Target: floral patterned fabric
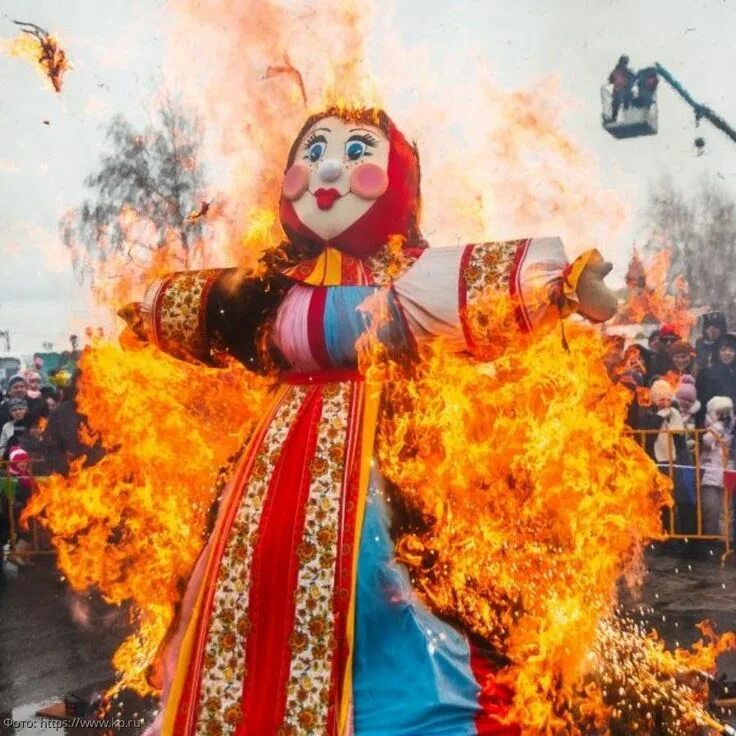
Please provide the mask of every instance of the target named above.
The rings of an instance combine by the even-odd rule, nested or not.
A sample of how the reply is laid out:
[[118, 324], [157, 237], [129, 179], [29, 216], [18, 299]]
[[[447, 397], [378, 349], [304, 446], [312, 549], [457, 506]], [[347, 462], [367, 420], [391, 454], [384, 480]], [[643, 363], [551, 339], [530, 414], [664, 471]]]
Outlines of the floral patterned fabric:
[[249, 481], [238, 510], [219, 569], [212, 610], [210, 616], [204, 658], [204, 668], [199, 700], [199, 711], [196, 733], [205, 736], [226, 736], [235, 732], [235, 728], [242, 718], [241, 704], [243, 685], [246, 673], [245, 644], [250, 625], [248, 617], [249, 588], [251, 564], [264, 502], [274, 468], [287, 435], [306, 394], [305, 387], [293, 387], [272, 421], [256, 458]]
[[326, 384], [322, 391], [323, 400], [322, 415], [319, 425], [316, 452], [309, 464], [311, 479], [303, 537], [298, 549], [300, 567], [295, 597], [295, 620], [291, 642], [292, 659], [287, 688], [286, 714], [282, 736], [295, 736], [302, 733], [326, 733], [335, 640], [333, 604], [340, 513], [351, 388], [350, 383]]
[[169, 276], [155, 288], [152, 307], [152, 317], [153, 341], [161, 349], [177, 357], [198, 361], [207, 362], [210, 356], [210, 347], [205, 321], [207, 299], [211, 287], [223, 271], [219, 269], [177, 273]]

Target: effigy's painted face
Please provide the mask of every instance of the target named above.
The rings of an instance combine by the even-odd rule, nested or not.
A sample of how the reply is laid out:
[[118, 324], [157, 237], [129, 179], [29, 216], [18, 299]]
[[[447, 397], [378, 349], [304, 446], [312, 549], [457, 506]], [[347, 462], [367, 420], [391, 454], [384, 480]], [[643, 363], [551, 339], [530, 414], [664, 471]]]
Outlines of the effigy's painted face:
[[298, 218], [307, 228], [326, 241], [337, 237], [363, 216], [386, 191], [389, 185], [388, 170], [390, 143], [385, 133], [379, 128], [368, 124], [343, 120], [333, 115], [316, 121], [304, 134], [298, 143], [296, 158], [290, 168], [285, 172], [282, 189], [283, 198], [291, 203]]

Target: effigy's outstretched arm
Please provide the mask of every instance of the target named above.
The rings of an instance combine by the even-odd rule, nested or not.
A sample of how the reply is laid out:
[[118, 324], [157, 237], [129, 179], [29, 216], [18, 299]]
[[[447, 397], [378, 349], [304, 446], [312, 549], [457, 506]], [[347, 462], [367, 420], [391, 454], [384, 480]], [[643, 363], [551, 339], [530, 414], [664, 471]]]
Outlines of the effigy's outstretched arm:
[[221, 367], [233, 358], [254, 370], [266, 370], [269, 359], [265, 330], [283, 294], [283, 286], [278, 279], [267, 279], [253, 273], [233, 268], [172, 273], [149, 285], [142, 302], [129, 305], [118, 314], [129, 324], [123, 339], [153, 344], [166, 353], [183, 360]]
[[560, 238], [533, 238], [524, 240], [485, 243], [456, 247], [427, 249], [406, 273], [396, 280], [394, 287], [411, 332], [418, 341], [442, 336], [460, 350], [483, 351], [484, 344], [493, 339], [492, 322], [505, 308], [513, 317], [516, 329], [526, 333], [538, 326], [562, 319], [576, 312], [594, 322], [603, 322], [614, 315], [617, 304], [616, 297], [602, 281], [611, 268], [596, 250], [588, 251], [570, 263]]

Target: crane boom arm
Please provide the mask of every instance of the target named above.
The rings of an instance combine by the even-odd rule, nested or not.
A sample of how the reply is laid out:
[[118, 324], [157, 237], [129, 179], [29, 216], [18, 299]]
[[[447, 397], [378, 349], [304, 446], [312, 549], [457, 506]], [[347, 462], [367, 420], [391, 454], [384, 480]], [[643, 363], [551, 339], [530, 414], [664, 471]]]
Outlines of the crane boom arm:
[[663, 79], [692, 107], [695, 112], [697, 119], [704, 118], [706, 119], [723, 132], [732, 140], [736, 142], [736, 131], [721, 117], [710, 108], [695, 101], [690, 94], [682, 85], [678, 80], [673, 77], [669, 71], [660, 64], [655, 62], [654, 66], [659, 76]]

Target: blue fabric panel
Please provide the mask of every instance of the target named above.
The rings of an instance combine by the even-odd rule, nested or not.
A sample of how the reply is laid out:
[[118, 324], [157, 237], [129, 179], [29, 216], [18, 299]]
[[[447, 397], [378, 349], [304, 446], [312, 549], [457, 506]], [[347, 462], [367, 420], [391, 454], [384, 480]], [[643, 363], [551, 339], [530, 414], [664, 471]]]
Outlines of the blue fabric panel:
[[[361, 334], [367, 331], [371, 316], [357, 309], [370, 294], [378, 291], [380, 287], [366, 286], [355, 286], [343, 287], [328, 287], [323, 320], [326, 348], [334, 367], [354, 367], [357, 363], [356, 342]], [[388, 291], [390, 317], [388, 323], [379, 329], [379, 337], [383, 343], [391, 346], [392, 350], [402, 352], [406, 350], [408, 342], [405, 333], [403, 320], [393, 292]]]
[[474, 721], [478, 706], [479, 688], [472, 673], [469, 646], [465, 636], [433, 615], [413, 593], [406, 568], [393, 560], [393, 544], [389, 534], [389, 511], [382, 494], [372, 481], [367, 503], [359, 553], [354, 664], [353, 671], [355, 736], [473, 736], [477, 733]]
[[328, 287], [323, 322], [327, 350], [334, 366], [339, 367], [352, 366], [356, 365], [356, 355], [355, 344], [359, 336], [368, 328], [368, 317], [356, 308], [371, 294], [376, 291], [378, 287], [362, 286], [351, 286], [349, 287]]

